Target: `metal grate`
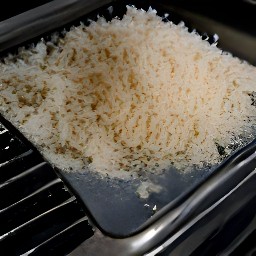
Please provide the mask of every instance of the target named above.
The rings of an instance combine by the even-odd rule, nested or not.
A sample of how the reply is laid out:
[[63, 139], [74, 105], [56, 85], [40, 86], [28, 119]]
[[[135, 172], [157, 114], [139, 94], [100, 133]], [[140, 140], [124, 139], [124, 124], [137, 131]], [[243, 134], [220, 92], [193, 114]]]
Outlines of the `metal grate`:
[[94, 232], [82, 207], [77, 199], [58, 176], [52, 167], [47, 163], [43, 159], [38, 152], [18, 135], [7, 128], [8, 124], [3, 125], [4, 120], [0, 125], [0, 255], [65, 255], [72, 250], [82, 242], [92, 236]]

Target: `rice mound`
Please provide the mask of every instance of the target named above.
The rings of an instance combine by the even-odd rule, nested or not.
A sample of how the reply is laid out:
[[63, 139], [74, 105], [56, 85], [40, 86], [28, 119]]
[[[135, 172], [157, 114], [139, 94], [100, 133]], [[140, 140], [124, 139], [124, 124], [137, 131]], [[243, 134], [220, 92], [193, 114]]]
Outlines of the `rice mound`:
[[251, 99], [256, 87], [256, 68], [224, 52], [205, 41], [195, 32], [189, 33], [183, 23], [176, 25], [170, 22], [163, 22], [154, 10], [145, 11], [127, 6], [127, 12], [122, 20], [115, 18], [109, 23], [102, 17], [88, 26], [82, 25], [71, 28], [62, 38], [55, 34], [50, 42], [41, 41], [35, 46], [28, 49], [21, 48], [16, 56], [10, 55], [0, 64], [0, 112], [25, 134], [40, 150], [48, 161], [59, 168], [77, 171], [89, 166], [89, 169], [115, 176], [126, 176], [124, 170], [135, 172], [142, 168], [149, 171], [163, 170], [172, 164], [180, 169], [195, 165], [212, 164], [218, 163], [221, 158], [216, 145], [227, 148], [232, 139], [246, 131], [250, 132], [251, 127], [255, 124], [255, 107]]

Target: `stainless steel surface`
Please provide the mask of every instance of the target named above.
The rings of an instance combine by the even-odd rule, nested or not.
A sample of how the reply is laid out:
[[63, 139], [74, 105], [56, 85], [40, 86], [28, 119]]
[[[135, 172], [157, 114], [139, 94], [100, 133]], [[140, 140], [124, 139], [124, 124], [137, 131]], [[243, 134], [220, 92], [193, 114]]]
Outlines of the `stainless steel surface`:
[[17, 45], [42, 34], [48, 32], [68, 23], [85, 14], [102, 6], [103, 5], [111, 2], [111, 0], [59, 0], [50, 2], [37, 8], [28, 11], [1, 22], [0, 23], [0, 51], [3, 51], [13, 46]]

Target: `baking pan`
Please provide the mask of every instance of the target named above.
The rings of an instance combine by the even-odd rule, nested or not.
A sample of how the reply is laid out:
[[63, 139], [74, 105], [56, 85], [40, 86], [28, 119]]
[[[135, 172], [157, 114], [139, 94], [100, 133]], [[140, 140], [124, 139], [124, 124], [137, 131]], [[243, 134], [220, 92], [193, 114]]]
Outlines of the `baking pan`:
[[[255, 193], [253, 187], [255, 183], [255, 172], [256, 162], [255, 157], [256, 141], [244, 141], [244, 147], [236, 149], [234, 154], [219, 165], [196, 169], [189, 172], [182, 172], [172, 168], [159, 175], [149, 174], [144, 178], [125, 180], [102, 177], [95, 173], [88, 172], [78, 173], [69, 173], [55, 169], [57, 173], [75, 195], [83, 202], [85, 210], [101, 235], [95, 235], [85, 243], [84, 247], [79, 248], [72, 255], [78, 255], [86, 248], [88, 255], [131, 255], [139, 255], [152, 251], [152, 255], [165, 250], [166, 255], [171, 253], [185, 255], [193, 251], [198, 254], [208, 246], [203, 246], [204, 241], [210, 241], [214, 237], [218, 237], [219, 230], [229, 230], [225, 223], [230, 223], [240, 216], [243, 208], [250, 209], [255, 201]], [[184, 11], [184, 6], [173, 5], [166, 1], [70, 1], [54, 1], [0, 23], [0, 49], [3, 55], [9, 52], [16, 51], [18, 46], [37, 42], [42, 37], [47, 38], [52, 32], [61, 30], [77, 24], [81, 21], [86, 22], [88, 18], [95, 20], [99, 14], [109, 19], [116, 16], [122, 17], [125, 12], [127, 4], [132, 4], [139, 8], [147, 10], [149, 6], [155, 8], [160, 16], [171, 11], [171, 20], [177, 23], [184, 20], [191, 29], [198, 28], [200, 32], [207, 32], [214, 43], [214, 24], [208, 18], [206, 23], [202, 23], [201, 17], [191, 11]], [[141, 183], [147, 179], [162, 186], [161, 192], [151, 192], [148, 198], [140, 198], [136, 192]], [[248, 222], [242, 223], [240, 228], [228, 242], [222, 244], [231, 246], [234, 240], [239, 238], [241, 230], [248, 230], [244, 237], [253, 231], [255, 227], [255, 210], [248, 218]], [[14, 129], [9, 123], [2, 119], [4, 124], [18, 135], [24, 143], [35, 150], [33, 146]], [[226, 50], [230, 50], [227, 36], [223, 41], [220, 34], [220, 43]], [[239, 56], [245, 59], [247, 55], [242, 53], [237, 50]], [[225, 25], [217, 24], [223, 29], [228, 29]], [[244, 41], [249, 42], [251, 38], [245, 36]], [[113, 6], [113, 12], [109, 11], [109, 6]], [[237, 36], [241, 33], [237, 31]]]

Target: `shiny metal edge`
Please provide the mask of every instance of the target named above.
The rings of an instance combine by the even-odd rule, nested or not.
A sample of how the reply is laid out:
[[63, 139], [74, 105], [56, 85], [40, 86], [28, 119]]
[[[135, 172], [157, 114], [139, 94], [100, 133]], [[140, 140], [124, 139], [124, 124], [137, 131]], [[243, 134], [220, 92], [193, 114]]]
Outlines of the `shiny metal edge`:
[[12, 47], [20, 44], [28, 40], [36, 37], [46, 32], [48, 32], [66, 24], [104, 5], [113, 2], [110, 0], [66, 0], [60, 1], [53, 1], [38, 7], [30, 10], [8, 19], [0, 22], [0, 52], [8, 49]]

